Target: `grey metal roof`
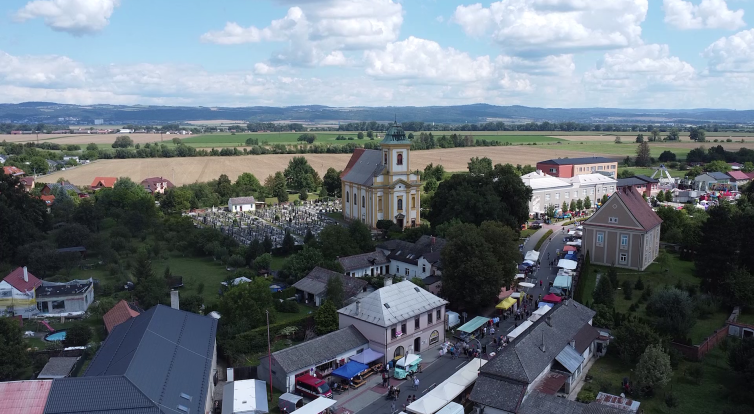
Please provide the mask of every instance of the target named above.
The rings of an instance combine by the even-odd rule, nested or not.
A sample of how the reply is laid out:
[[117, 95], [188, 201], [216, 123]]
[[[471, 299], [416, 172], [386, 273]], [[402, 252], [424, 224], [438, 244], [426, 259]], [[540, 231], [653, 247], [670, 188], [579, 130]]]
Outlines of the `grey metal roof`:
[[717, 180], [730, 180], [731, 177], [724, 173], [720, 172], [712, 172], [708, 173], [708, 175]]
[[347, 327], [318, 337], [306, 342], [272, 353], [273, 359], [281, 366], [286, 373], [291, 373], [300, 369], [320, 364], [334, 359], [335, 357], [348, 351], [368, 344], [369, 341], [354, 326], [350, 325]]
[[582, 327], [573, 339], [575, 340], [575, 348], [578, 353], [582, 354], [592, 343], [596, 339], [600, 336], [599, 332], [596, 328], [592, 326], [587, 324]]
[[248, 204], [255, 204], [255, 200], [253, 196], [248, 196], [250, 197], [240, 197], [230, 198], [229, 200], [229, 204], [237, 205]]
[[572, 165], [592, 164], [597, 163], [603, 163], [616, 162], [616, 160], [603, 157], [582, 157], [578, 158], [564, 158], [552, 159], [538, 162], [538, 164]]
[[470, 395], [470, 400], [478, 404], [495, 408], [512, 413], [516, 413], [527, 390], [526, 384], [511, 381], [501, 380], [497, 380], [480, 375], [477, 379]]
[[79, 358], [77, 357], [51, 357], [37, 377], [39, 379], [50, 379], [65, 378], [70, 374]]
[[375, 250], [377, 251], [350, 256], [338, 258], [338, 260], [346, 272], [354, 270], [361, 269], [373, 266], [379, 266], [391, 263], [381, 250]]
[[444, 247], [447, 243], [445, 239], [427, 235], [423, 235], [414, 243], [403, 241], [392, 244], [390, 253], [388, 259], [410, 264], [416, 265], [419, 258], [426, 256], [425, 258], [428, 262], [433, 263], [439, 260], [439, 255], [434, 254], [441, 252]]
[[[156, 404], [152, 401], [124, 376], [104, 376], [102, 377], [83, 377], [58, 379], [54, 380], [48, 397], [44, 412], [46, 414], [105, 414], [158, 414], [162, 413]], [[171, 407], [170, 414], [175, 413], [175, 407]]]
[[562, 350], [556, 357], [555, 359], [567, 369], [570, 373], [574, 373], [578, 368], [583, 361], [584, 361], [584, 357], [580, 354], [572, 347], [570, 345], [566, 345]]
[[382, 161], [382, 153], [378, 150], [363, 150], [363, 151], [350, 170], [342, 177], [342, 181], [354, 183], [362, 185], [372, 185], [375, 177], [379, 175], [384, 168]]
[[589, 321], [594, 316], [594, 311], [572, 300], [570, 300], [555, 306], [546, 316], [539, 319], [523, 334], [519, 336], [482, 368], [481, 375], [486, 375], [503, 378], [507, 378], [528, 383], [533, 382], [560, 353]]
[[[213, 358], [217, 320], [209, 317], [178, 310], [160, 304], [138, 316], [116, 326], [107, 338], [87, 369], [85, 378], [120, 376], [126, 379], [151, 400], [161, 407], [168, 407], [171, 414], [178, 405], [189, 407], [191, 413], [203, 412], [208, 384], [212, 377], [211, 367]], [[131, 391], [125, 390], [109, 396], [114, 398]], [[181, 393], [190, 396], [191, 400], [182, 398]]]
[[328, 281], [333, 277], [340, 277], [343, 282], [345, 299], [349, 298], [359, 293], [369, 283], [365, 280], [354, 277], [349, 277], [342, 274], [319, 267], [315, 267], [309, 274], [297, 282], [293, 285], [296, 289], [316, 295], [320, 295], [325, 293]]
[[519, 414], [582, 414], [587, 405], [582, 403], [551, 395], [536, 391], [534, 391], [527, 395], [520, 407]]
[[359, 301], [340, 309], [339, 313], [372, 323], [384, 327], [388, 327], [416, 316], [434, 310], [448, 302], [417, 286], [409, 281], [404, 281], [378, 289]]

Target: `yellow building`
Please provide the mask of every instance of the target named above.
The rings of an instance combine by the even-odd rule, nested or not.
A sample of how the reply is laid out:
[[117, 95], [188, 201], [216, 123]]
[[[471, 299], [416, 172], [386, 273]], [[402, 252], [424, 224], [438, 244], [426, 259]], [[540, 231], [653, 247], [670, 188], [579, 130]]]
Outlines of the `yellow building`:
[[388, 128], [379, 150], [356, 149], [341, 176], [342, 186], [342, 209], [344, 217], [349, 220], [359, 220], [373, 228], [379, 220], [391, 220], [402, 228], [406, 226], [415, 226], [420, 224], [420, 205], [421, 185], [419, 176], [411, 168], [410, 149], [411, 143], [407, 138], [402, 127], [396, 123]]

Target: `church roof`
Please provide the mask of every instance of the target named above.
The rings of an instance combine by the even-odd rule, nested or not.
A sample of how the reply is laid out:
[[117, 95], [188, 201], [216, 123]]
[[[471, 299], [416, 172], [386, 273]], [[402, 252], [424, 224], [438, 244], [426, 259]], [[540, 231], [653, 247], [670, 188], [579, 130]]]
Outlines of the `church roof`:
[[362, 150], [353, 153], [346, 170], [341, 177], [343, 181], [367, 186], [371, 186], [374, 182], [374, 178], [380, 174], [384, 168], [382, 161], [382, 153], [378, 150]]
[[396, 123], [390, 126], [387, 131], [384, 137], [380, 144], [411, 144], [411, 141], [407, 137], [401, 125], [396, 122]]

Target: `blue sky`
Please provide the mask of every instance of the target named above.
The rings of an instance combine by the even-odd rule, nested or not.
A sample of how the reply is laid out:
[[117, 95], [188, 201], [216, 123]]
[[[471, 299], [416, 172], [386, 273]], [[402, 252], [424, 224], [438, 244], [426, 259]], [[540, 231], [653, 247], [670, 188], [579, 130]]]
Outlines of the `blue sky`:
[[494, 104], [549, 107], [718, 108], [752, 109], [754, 98], [754, 0], [504, 0], [480, 3], [440, 0], [253, 0], [183, 1], [168, 0], [5, 0], [0, 7], [0, 102], [49, 101], [83, 104], [103, 103], [226, 106], [321, 104], [335, 106]]

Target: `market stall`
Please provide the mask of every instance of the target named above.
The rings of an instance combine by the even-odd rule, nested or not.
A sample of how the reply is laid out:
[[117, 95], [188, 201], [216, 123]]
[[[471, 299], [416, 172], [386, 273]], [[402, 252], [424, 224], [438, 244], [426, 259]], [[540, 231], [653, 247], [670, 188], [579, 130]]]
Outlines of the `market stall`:
[[298, 414], [318, 414], [329, 410], [334, 411], [334, 406], [338, 402], [332, 399], [323, 397], [320, 397], [307, 404], [295, 411]]
[[518, 282], [518, 286], [524, 288], [531, 288], [535, 286], [533, 283], [524, 282], [520, 282], [519, 284]]
[[369, 348], [367, 348], [362, 352], [351, 357], [350, 356], [350, 361], [352, 361], [363, 364], [368, 364], [382, 358], [384, 354], [375, 351]]
[[536, 262], [539, 258], [540, 254], [538, 251], [533, 250], [526, 252], [524, 259], [528, 261]]
[[451, 376], [429, 392], [406, 407], [406, 411], [415, 414], [435, 414], [460, 396], [473, 385], [477, 378], [480, 367], [489, 361], [477, 358], [474, 358]]
[[502, 310], [506, 310], [512, 307], [517, 304], [517, 299], [516, 299], [512, 297], [508, 297], [502, 301], [497, 305], [496, 304], [496, 309]]
[[560, 303], [562, 300], [562, 298], [554, 294], [550, 293], [542, 298], [542, 302], [555, 303]]
[[555, 277], [555, 279], [553, 283], [553, 287], [569, 290], [571, 289], [572, 281], [572, 276], [560, 275]]
[[560, 259], [558, 262], [557, 267], [569, 270], [575, 270], [577, 266], [577, 262], [572, 260], [564, 259]]
[[332, 371], [331, 375], [337, 376], [348, 380], [352, 379], [362, 372], [369, 369], [369, 367], [362, 363], [351, 360], [344, 365]]

